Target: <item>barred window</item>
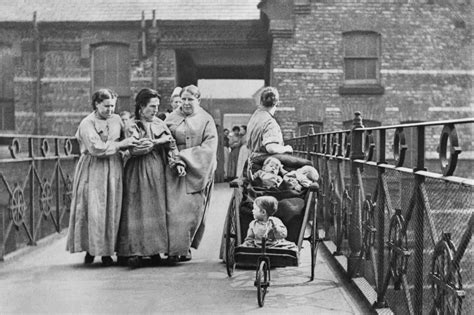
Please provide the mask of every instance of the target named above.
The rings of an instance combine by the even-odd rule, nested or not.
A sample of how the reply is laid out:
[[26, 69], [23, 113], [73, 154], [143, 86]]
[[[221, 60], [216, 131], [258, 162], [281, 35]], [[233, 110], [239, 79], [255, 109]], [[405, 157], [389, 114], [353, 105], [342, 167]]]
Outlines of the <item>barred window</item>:
[[373, 32], [368, 32], [357, 31], [353, 32], [348, 32], [343, 34], [344, 55], [344, 66], [345, 84], [373, 84], [378, 83], [379, 79], [380, 59], [380, 34]]
[[124, 44], [116, 43], [105, 43], [94, 46], [92, 50], [92, 71], [93, 75], [92, 80], [92, 87], [93, 91], [102, 88], [109, 88], [118, 93], [118, 98], [117, 111], [127, 110], [131, 110], [130, 98], [131, 94], [130, 83], [130, 65], [129, 46]]

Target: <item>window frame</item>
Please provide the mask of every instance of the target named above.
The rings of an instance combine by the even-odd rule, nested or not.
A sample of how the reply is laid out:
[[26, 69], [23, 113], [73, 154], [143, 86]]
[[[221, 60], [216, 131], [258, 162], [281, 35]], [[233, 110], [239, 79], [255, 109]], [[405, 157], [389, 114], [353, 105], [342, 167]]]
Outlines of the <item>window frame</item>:
[[[374, 31], [368, 31], [359, 30], [355, 31], [342, 32], [343, 74], [343, 84], [339, 89], [340, 94], [383, 94], [384, 90], [380, 83], [381, 79], [380, 71], [381, 67], [381, 34]], [[368, 60], [375, 61], [375, 78], [353, 79], [347, 79], [347, 69], [348, 67], [347, 62], [350, 60]], [[351, 55], [346, 51], [348, 50], [349, 38], [357, 36], [361, 36], [369, 40], [375, 39], [375, 55], [366, 54], [368, 55], [359, 54]], [[358, 71], [354, 68], [354, 74], [357, 75]], [[367, 74], [368, 67], [367, 65], [364, 68]]]
[[[132, 56], [130, 52], [130, 45], [129, 43], [114, 41], [105, 41], [103, 42], [98, 42], [90, 45], [91, 55], [90, 53], [91, 69], [91, 94], [95, 91], [100, 88], [105, 87], [109, 88], [115, 91], [118, 95], [119, 102], [116, 107], [116, 111], [127, 110], [131, 110], [131, 106], [130, 101], [125, 101], [130, 99], [132, 95], [131, 84], [131, 60]], [[123, 86], [108, 84], [105, 86], [97, 86], [96, 77], [96, 67], [97, 67], [95, 58], [97, 58], [96, 49], [100, 48], [103, 47], [118, 47], [125, 48], [127, 54], [124, 58], [129, 62], [122, 65], [126, 65], [127, 81]], [[120, 104], [124, 101], [129, 104]], [[118, 67], [116, 70], [120, 70]]]

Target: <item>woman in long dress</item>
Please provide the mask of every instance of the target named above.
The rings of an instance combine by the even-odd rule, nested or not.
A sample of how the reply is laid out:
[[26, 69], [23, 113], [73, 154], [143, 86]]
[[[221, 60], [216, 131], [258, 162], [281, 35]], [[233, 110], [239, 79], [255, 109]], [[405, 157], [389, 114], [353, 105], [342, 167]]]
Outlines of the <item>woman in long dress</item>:
[[93, 262], [95, 256], [102, 256], [102, 263], [107, 266], [113, 263], [111, 256], [114, 254], [122, 203], [122, 177], [123, 171], [122, 160], [118, 150], [133, 146], [138, 142], [134, 139], [130, 138], [120, 141], [123, 124], [120, 117], [114, 111], [117, 99], [117, 94], [109, 89], [100, 89], [92, 95], [92, 106], [94, 111], [81, 121], [76, 134], [80, 147], [81, 155], [75, 169], [67, 245], [67, 249], [72, 253], [86, 251], [84, 263], [89, 264]]
[[149, 256], [156, 265], [161, 261], [160, 253], [168, 253], [168, 231], [166, 187], [166, 178], [165, 173], [168, 165], [175, 166], [175, 157], [177, 153], [170, 131], [162, 120], [156, 117], [161, 98], [157, 91], [146, 88], [140, 91], [136, 97], [135, 122], [129, 127], [128, 135], [140, 141], [139, 145], [130, 151], [131, 156], [125, 167], [124, 176], [124, 182], [123, 205], [117, 247], [117, 256], [122, 257], [128, 257], [128, 265], [133, 268], [140, 267], [142, 257]]
[[214, 172], [216, 168], [216, 155], [218, 143], [218, 137], [215, 123], [212, 117], [200, 107], [200, 92], [196, 86], [192, 85], [183, 88], [181, 95], [183, 103], [181, 107], [170, 114], [165, 121], [175, 139], [179, 152], [177, 159], [185, 164], [185, 169], [176, 172], [167, 168], [167, 191], [168, 201], [167, 205], [169, 237], [169, 244], [168, 259], [170, 263], [190, 259], [190, 247], [197, 249], [201, 241], [205, 226], [205, 216], [213, 186]]
[[242, 144], [241, 142], [240, 127], [236, 126], [232, 127], [232, 132], [229, 136], [229, 145], [231, 152], [230, 150], [228, 165], [228, 169], [227, 176], [229, 180], [231, 180], [235, 178], [235, 177], [239, 175], [236, 173], [237, 169], [238, 158], [239, 154], [240, 148]]
[[236, 176], [240, 178], [241, 176], [242, 178], [242, 174], [244, 167], [246, 160], [247, 162], [249, 152], [247, 146], [247, 136], [246, 134], [247, 130], [247, 126], [243, 125], [240, 127], [241, 143], [241, 144], [239, 152], [237, 165], [236, 170]]

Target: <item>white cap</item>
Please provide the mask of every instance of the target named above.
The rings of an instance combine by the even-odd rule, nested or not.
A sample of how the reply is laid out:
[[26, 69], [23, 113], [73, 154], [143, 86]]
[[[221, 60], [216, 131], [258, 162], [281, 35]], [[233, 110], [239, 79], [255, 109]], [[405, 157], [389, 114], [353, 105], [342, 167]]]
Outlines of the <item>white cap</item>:
[[182, 88], [180, 87], [176, 87], [173, 91], [171, 95], [172, 97], [175, 96], [179, 96], [182, 90]]

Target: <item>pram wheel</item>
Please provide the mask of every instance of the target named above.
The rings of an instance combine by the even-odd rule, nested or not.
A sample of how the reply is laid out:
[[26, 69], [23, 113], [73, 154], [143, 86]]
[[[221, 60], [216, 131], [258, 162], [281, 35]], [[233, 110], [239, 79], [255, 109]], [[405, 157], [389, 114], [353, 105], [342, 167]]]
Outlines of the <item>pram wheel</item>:
[[313, 208], [312, 228], [311, 229], [311, 274], [310, 281], [314, 281], [314, 271], [316, 263], [318, 247], [320, 239], [319, 238], [317, 215], [317, 200], [315, 200], [315, 204]]
[[232, 198], [228, 213], [225, 240], [225, 258], [227, 273], [229, 277], [232, 277], [235, 267], [235, 258], [234, 254], [235, 252], [235, 248], [238, 244], [237, 243], [237, 232], [238, 234], [236, 215], [237, 217], [236, 206], [236, 202], [235, 198]]
[[258, 268], [256, 274], [255, 286], [257, 287], [257, 293], [258, 305], [263, 308], [265, 296], [267, 292], [267, 289], [269, 285], [269, 277], [270, 279], [269, 271], [270, 273], [268, 264], [265, 260], [261, 260]]

